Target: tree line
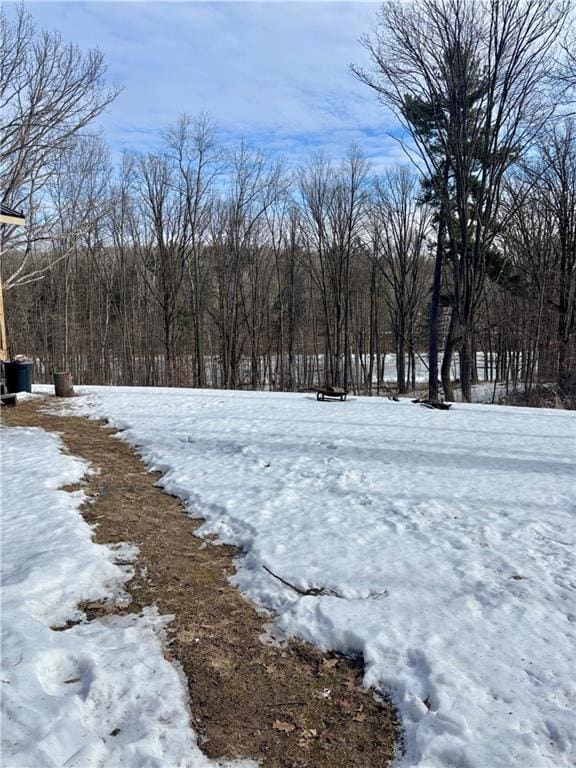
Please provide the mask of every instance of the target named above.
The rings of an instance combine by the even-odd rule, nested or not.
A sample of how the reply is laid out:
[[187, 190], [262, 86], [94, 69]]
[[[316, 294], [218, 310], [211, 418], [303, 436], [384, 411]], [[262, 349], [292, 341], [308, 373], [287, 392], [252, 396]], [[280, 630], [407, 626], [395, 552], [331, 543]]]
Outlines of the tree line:
[[31, 224], [25, 232], [4, 228], [2, 265], [10, 346], [35, 358], [38, 376], [49, 379], [53, 370], [69, 369], [77, 382], [293, 390], [329, 383], [364, 393], [408, 392], [424, 378], [430, 398], [453, 398], [455, 385], [469, 401], [474, 383], [482, 379], [522, 388], [529, 400], [540, 382], [555, 382], [561, 393], [569, 393], [574, 371], [576, 308], [576, 129], [569, 107], [574, 85], [572, 48], [562, 51], [571, 31], [569, 6], [552, 0], [421, 0], [417, 3], [387, 2], [381, 7], [374, 33], [364, 39], [373, 67], [355, 72], [395, 114], [405, 129], [407, 163], [375, 176], [360, 148], [353, 145], [342, 160], [316, 154], [296, 168], [244, 142], [225, 143], [211, 117], [185, 115], [160, 133], [155, 152], [126, 154], [114, 163], [102, 137], [84, 131], [117, 95], [105, 85], [102, 57], [65, 45], [56, 33], [38, 33], [27, 13], [1, 17], [0, 97], [4, 105], [1, 175], [4, 203], [26, 209]]

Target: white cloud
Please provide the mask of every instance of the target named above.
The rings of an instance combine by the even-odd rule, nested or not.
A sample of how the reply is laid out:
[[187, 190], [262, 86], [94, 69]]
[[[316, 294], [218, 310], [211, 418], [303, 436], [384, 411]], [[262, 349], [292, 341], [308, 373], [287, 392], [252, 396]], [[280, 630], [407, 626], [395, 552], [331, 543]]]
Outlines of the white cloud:
[[60, 29], [64, 38], [85, 48], [98, 47], [105, 53], [111, 79], [126, 87], [102, 122], [105, 133], [115, 149], [141, 149], [154, 146], [160, 129], [186, 111], [192, 114], [207, 110], [230, 136], [243, 134], [274, 151], [282, 150], [295, 158], [312, 149], [324, 148], [330, 154], [341, 155], [353, 140], [380, 164], [399, 158], [399, 146], [384, 134], [395, 125], [392, 117], [378, 104], [374, 95], [354, 78], [348, 68], [349, 62], [364, 63], [367, 55], [357, 39], [373, 25], [378, 4], [358, 2], [271, 2], [50, 2], [34, 2], [27, 5], [40, 26]]

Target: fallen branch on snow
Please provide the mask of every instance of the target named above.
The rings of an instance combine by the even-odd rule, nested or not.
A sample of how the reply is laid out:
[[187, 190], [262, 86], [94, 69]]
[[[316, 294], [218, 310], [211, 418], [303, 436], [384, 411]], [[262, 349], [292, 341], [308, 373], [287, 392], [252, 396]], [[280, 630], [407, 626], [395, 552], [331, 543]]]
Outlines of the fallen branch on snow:
[[[263, 568], [272, 576], [286, 586], [303, 596], [330, 596], [342, 599], [346, 599], [343, 595], [330, 588], [326, 587], [302, 589], [276, 574], [269, 568], [263, 564]], [[367, 598], [359, 598], [362, 599], [377, 599], [384, 596], [388, 596], [388, 591], [386, 590], [376, 593], [370, 593]], [[357, 599], [355, 598], [347, 598], [350, 599]]]
[[303, 596], [332, 596], [340, 598], [344, 596], [333, 590], [326, 587], [315, 588], [314, 587], [304, 590], [289, 582], [276, 574], [265, 565], [262, 567], [272, 576], [281, 582], [281, 583]]

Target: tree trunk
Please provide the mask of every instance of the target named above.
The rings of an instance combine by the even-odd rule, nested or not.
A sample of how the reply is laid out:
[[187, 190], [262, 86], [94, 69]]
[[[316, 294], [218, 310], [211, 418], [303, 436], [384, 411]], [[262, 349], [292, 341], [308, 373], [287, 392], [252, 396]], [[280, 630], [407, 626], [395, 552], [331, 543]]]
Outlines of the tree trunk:
[[[444, 257], [444, 245], [446, 233], [446, 223], [445, 206], [442, 197], [440, 205], [435, 261], [434, 268], [430, 313], [428, 356], [429, 364], [428, 397], [431, 401], [437, 401], [439, 393], [438, 384], [438, 344], [440, 309], [442, 268]], [[447, 186], [448, 168], [446, 163], [444, 171], [444, 186]]]
[[441, 370], [441, 378], [443, 391], [445, 400], [450, 401], [454, 401], [451, 378], [451, 366], [454, 349], [455, 347], [454, 334], [456, 326], [456, 311], [453, 307], [445, 344]]

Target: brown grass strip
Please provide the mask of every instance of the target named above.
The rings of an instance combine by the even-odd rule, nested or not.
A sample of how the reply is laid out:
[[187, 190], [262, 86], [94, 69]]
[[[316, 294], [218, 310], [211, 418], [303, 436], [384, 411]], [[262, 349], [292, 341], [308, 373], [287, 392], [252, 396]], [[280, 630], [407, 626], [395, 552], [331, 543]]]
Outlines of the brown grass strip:
[[126, 585], [134, 601], [126, 608], [94, 604], [84, 606], [88, 621], [106, 612], [135, 611], [155, 603], [161, 613], [176, 616], [170, 627], [170, 646], [165, 656], [179, 660], [188, 681], [190, 706], [203, 751], [211, 758], [253, 758], [267, 768], [383, 768], [390, 764], [401, 738], [395, 711], [388, 701], [379, 700], [361, 688], [362, 662], [336, 655], [323, 655], [316, 647], [293, 640], [279, 647], [263, 643], [260, 638], [270, 617], [260, 612], [229, 583], [238, 549], [227, 545], [215, 545], [194, 535], [202, 520], [188, 518], [180, 501], [154, 486], [159, 474], [149, 473], [134, 450], [103, 423], [76, 417], [48, 415], [39, 410], [48, 402], [30, 401], [2, 410], [3, 422], [10, 426], [37, 426], [60, 434], [68, 451], [98, 467], [101, 474], [87, 478], [83, 488], [94, 501], [81, 508], [85, 519], [96, 526], [94, 538], [98, 543], [136, 542], [140, 550], [133, 579]]

